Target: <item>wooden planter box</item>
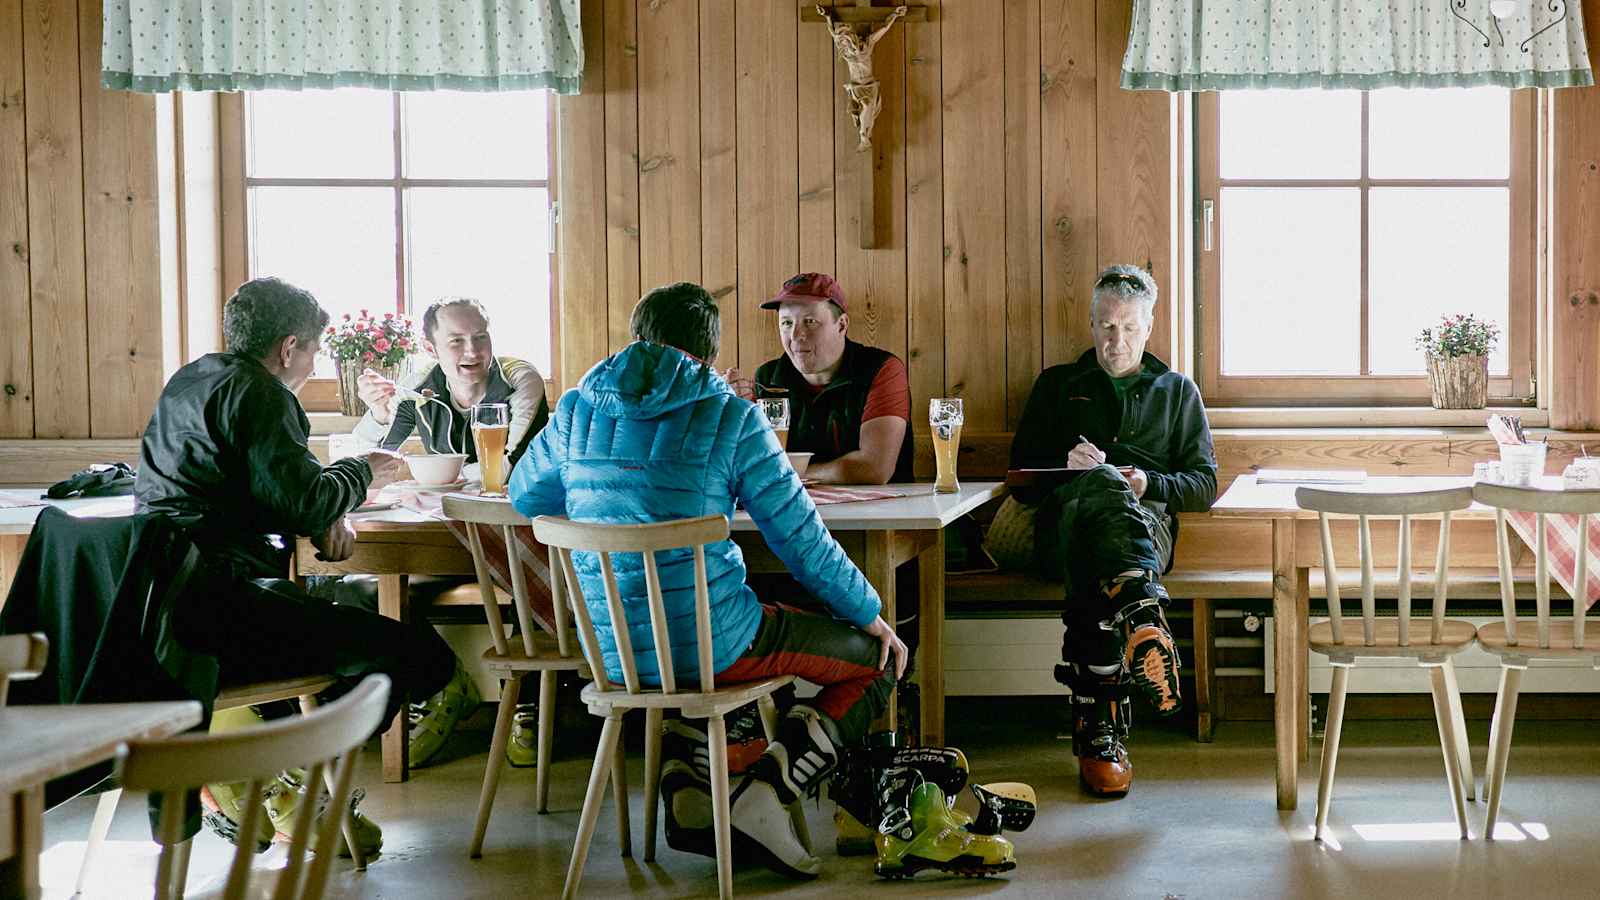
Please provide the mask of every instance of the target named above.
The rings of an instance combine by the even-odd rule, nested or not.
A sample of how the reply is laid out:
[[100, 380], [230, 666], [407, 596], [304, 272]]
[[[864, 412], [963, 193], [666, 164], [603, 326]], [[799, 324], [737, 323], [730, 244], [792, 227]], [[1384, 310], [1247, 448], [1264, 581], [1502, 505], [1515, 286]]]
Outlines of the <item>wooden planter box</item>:
[[1466, 356], [1444, 357], [1429, 355], [1427, 361], [1433, 408], [1443, 409], [1466, 409], [1485, 408], [1487, 401], [1487, 389], [1488, 381], [1486, 356]]
[[403, 373], [404, 364], [390, 367], [363, 364], [357, 360], [335, 360], [338, 377], [338, 396], [341, 413], [346, 416], [363, 416], [367, 410], [367, 405], [358, 397], [357, 378], [367, 367], [393, 381], [398, 381]]

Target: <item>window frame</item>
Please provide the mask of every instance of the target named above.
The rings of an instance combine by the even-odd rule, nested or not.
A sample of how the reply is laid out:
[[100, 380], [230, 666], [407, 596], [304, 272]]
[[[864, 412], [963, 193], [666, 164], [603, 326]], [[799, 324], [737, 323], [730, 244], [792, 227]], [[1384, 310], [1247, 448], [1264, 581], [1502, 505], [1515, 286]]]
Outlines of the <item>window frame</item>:
[[[551, 372], [542, 372], [548, 391], [561, 364], [559, 318], [560, 305], [558, 260], [559, 202], [555, 173], [558, 165], [556, 135], [558, 98], [552, 93], [546, 106], [547, 170], [544, 179], [416, 178], [404, 175], [404, 108], [400, 91], [390, 91], [392, 123], [392, 170], [389, 178], [287, 178], [250, 176], [247, 99], [241, 91], [219, 95], [220, 158], [224, 299], [252, 275], [250, 188], [257, 187], [388, 187], [393, 189], [396, 281], [395, 312], [406, 312], [408, 289], [406, 189], [413, 188], [542, 188], [548, 193], [551, 215], [549, 266]], [[297, 395], [307, 412], [339, 412], [337, 378], [312, 377]], [[410, 313], [420, 319], [421, 309]], [[222, 309], [217, 310], [219, 329]]]
[[[1507, 186], [1510, 191], [1510, 256], [1508, 272], [1510, 306], [1505, 341], [1509, 375], [1489, 377], [1490, 405], [1523, 405], [1532, 399], [1537, 362], [1537, 183], [1538, 99], [1535, 90], [1510, 91], [1511, 141], [1508, 179], [1372, 179], [1368, 173], [1370, 150], [1368, 138], [1369, 92], [1361, 91], [1361, 174], [1356, 179], [1222, 179], [1220, 175], [1220, 94], [1212, 91], [1196, 94], [1195, 169], [1196, 367], [1197, 381], [1208, 405], [1223, 407], [1323, 406], [1429, 406], [1431, 398], [1426, 375], [1407, 376], [1357, 375], [1224, 375], [1221, 370], [1221, 268], [1222, 248], [1220, 190], [1225, 187], [1356, 187], [1361, 191], [1361, 368], [1368, 368], [1370, 301], [1368, 270], [1369, 192], [1374, 187], [1458, 187]], [[1214, 202], [1212, 221], [1205, 222], [1204, 202]]]

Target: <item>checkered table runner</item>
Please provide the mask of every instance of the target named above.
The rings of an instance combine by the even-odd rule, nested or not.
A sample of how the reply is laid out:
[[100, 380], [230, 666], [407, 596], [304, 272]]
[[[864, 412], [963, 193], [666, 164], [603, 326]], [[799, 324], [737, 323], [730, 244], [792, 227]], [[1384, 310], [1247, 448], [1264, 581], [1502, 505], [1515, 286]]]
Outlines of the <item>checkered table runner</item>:
[[[1576, 560], [1579, 524], [1578, 515], [1546, 514], [1547, 554], [1551, 572], [1556, 581], [1572, 596], [1577, 596]], [[1588, 554], [1585, 574], [1587, 605], [1592, 606], [1600, 597], [1600, 516], [1591, 516], [1588, 525]], [[1536, 513], [1507, 510], [1507, 518], [1513, 530], [1531, 550], [1536, 547]]]

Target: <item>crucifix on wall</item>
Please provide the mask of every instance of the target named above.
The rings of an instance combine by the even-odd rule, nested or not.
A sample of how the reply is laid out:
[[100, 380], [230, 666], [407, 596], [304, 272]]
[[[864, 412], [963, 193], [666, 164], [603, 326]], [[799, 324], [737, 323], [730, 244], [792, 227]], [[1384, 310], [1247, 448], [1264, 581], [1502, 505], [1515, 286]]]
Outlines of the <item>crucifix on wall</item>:
[[913, 6], [875, 7], [872, 0], [855, 0], [852, 6], [825, 7], [820, 4], [802, 10], [802, 22], [827, 23], [837, 55], [846, 64], [847, 78], [843, 85], [852, 122], [857, 130], [858, 170], [861, 174], [860, 209], [860, 247], [869, 249], [877, 246], [877, 226], [882, 192], [876, 172], [872, 130], [882, 105], [879, 80], [873, 74], [872, 51], [898, 20], [927, 21], [927, 8]]

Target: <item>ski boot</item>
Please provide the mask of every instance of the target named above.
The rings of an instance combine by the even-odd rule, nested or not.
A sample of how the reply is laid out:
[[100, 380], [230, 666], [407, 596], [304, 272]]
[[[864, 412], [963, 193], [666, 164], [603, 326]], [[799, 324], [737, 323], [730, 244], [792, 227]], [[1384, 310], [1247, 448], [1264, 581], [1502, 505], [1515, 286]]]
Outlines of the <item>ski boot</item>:
[[779, 725], [778, 738], [750, 768], [731, 796], [731, 823], [735, 846], [744, 845], [744, 850], [778, 873], [797, 879], [816, 878], [822, 865], [801, 840], [788, 807], [803, 797], [814, 794], [838, 762], [840, 741], [835, 723], [807, 705], [797, 703]]
[[664, 809], [664, 831], [667, 845], [675, 850], [715, 858], [716, 854], [712, 800], [710, 791], [708, 738], [697, 722], [673, 718], [664, 723], [661, 738], [662, 759], [659, 789]]
[[1131, 788], [1132, 768], [1126, 748], [1130, 727], [1129, 705], [1125, 690], [1119, 684], [1101, 684], [1091, 691], [1073, 694], [1071, 699], [1073, 712], [1073, 751], [1079, 762], [1080, 783], [1089, 794], [1104, 797], [1121, 797]]
[[969, 767], [966, 758], [960, 750], [952, 748], [897, 748], [895, 732], [880, 732], [867, 737], [867, 746], [846, 751], [830, 783], [830, 797], [837, 803], [834, 818], [837, 829], [836, 850], [840, 856], [864, 855], [875, 852], [876, 825], [884, 816], [883, 776], [893, 769], [914, 769], [927, 781], [935, 783], [949, 796], [953, 796], [967, 784]]
[[[877, 853], [874, 870], [878, 876], [891, 879], [909, 878], [921, 871], [932, 870], [969, 877], [984, 877], [1015, 869], [1014, 845], [1000, 833], [1006, 814], [985, 802], [976, 821], [951, 809], [940, 786], [923, 780], [912, 770], [898, 770], [904, 774], [890, 777], [898, 800], [892, 803], [880, 826], [875, 841]], [[1008, 789], [990, 796], [1018, 798], [1007, 802], [1020, 804], [1025, 797], [1023, 791]]]
[[1112, 629], [1122, 631], [1124, 649], [1123, 664], [1134, 684], [1149, 701], [1158, 716], [1163, 718], [1176, 714], [1182, 706], [1179, 676], [1181, 659], [1163, 612], [1169, 600], [1166, 590], [1146, 572], [1108, 585], [1104, 590], [1107, 598], [1124, 604], [1111, 620]]

